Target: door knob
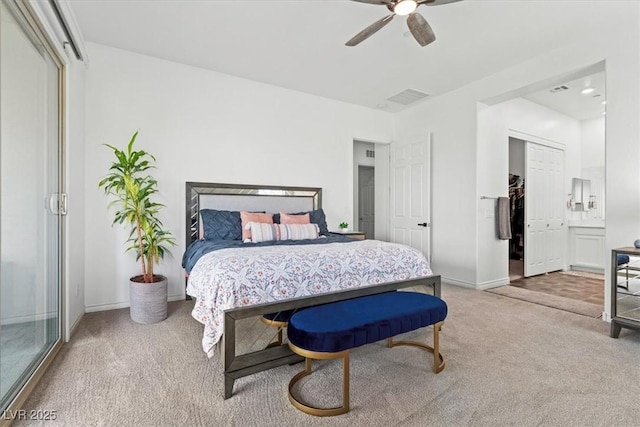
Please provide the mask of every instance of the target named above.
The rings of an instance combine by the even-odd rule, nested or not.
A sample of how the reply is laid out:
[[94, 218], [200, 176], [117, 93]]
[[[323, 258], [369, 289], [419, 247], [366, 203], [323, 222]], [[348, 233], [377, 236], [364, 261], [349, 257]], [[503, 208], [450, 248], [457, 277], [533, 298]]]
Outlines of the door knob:
[[423, 223], [416, 224], [419, 226], [423, 227], [427, 227], [429, 225], [425, 222]]

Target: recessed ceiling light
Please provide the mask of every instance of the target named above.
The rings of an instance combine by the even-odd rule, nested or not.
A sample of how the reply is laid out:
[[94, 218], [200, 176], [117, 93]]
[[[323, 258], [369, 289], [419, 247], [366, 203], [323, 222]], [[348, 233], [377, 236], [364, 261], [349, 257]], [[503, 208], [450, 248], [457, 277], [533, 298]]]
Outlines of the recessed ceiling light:
[[602, 114], [602, 115], [606, 115], [606, 111], [605, 110]]
[[587, 88], [586, 88], [580, 93], [584, 94], [588, 94], [591, 93], [595, 91], [595, 88], [589, 87]]
[[602, 103], [602, 105], [606, 105], [607, 101], [605, 100], [603, 100]]

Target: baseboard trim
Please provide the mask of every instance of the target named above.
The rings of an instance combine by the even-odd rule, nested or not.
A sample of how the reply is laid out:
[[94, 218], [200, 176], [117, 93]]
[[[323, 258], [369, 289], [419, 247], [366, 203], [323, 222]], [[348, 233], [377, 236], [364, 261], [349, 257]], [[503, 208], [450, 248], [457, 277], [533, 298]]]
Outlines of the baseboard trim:
[[[128, 308], [130, 305], [129, 301], [124, 302], [115, 303], [107, 304], [99, 304], [95, 305], [85, 306], [85, 313], [113, 310], [115, 309]], [[168, 296], [168, 302], [176, 301], [185, 300], [185, 294], [179, 294], [177, 295], [172, 295]]]
[[478, 284], [477, 287], [478, 290], [486, 290], [502, 286], [507, 285], [511, 282], [509, 277], [505, 277], [505, 278], [498, 279], [481, 283]]
[[456, 279], [444, 276], [441, 276], [441, 282], [470, 289], [485, 290], [505, 285], [509, 285], [510, 281], [509, 277], [502, 278], [490, 281], [479, 283], [474, 283]]
[[576, 271], [593, 273], [598, 274], [604, 274], [604, 268], [592, 267], [576, 265], [572, 265], [570, 268], [570, 271]]
[[476, 285], [474, 283], [460, 280], [444, 276], [441, 276], [441, 282], [453, 285], [472, 289], [476, 289]]

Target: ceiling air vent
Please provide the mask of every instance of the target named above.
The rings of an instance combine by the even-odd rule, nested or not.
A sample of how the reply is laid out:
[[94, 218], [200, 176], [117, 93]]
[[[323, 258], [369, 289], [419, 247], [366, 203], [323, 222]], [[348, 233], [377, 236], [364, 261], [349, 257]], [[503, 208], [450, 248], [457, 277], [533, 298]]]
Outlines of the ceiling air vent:
[[404, 105], [408, 105], [425, 98], [429, 96], [428, 94], [415, 90], [411, 89], [407, 89], [387, 99], [390, 101]]
[[556, 93], [570, 89], [569, 88], [569, 87], [565, 85], [561, 85], [553, 88], [549, 90], [552, 93]]

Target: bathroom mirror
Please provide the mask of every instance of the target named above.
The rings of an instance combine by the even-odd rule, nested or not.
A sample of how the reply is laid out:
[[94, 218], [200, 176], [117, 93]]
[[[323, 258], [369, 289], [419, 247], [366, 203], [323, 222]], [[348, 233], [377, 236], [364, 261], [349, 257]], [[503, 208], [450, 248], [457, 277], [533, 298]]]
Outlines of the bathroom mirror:
[[573, 197], [572, 210], [575, 211], [589, 211], [589, 198], [591, 194], [591, 184], [590, 180], [583, 179], [579, 178], [573, 178], [572, 183], [572, 199]]

